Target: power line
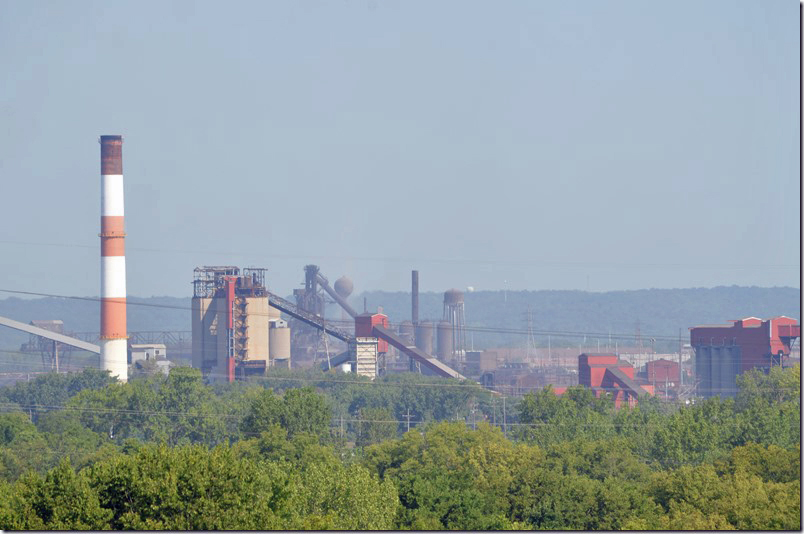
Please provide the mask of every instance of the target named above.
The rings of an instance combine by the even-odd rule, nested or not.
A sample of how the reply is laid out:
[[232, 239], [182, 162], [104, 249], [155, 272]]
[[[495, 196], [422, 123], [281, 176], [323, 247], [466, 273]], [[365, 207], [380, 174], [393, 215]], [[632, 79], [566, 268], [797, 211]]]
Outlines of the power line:
[[[522, 335], [529, 335], [565, 337], [577, 338], [582, 337], [622, 339], [632, 339], [634, 334], [620, 334], [597, 332], [569, 331], [532, 330], [496, 327], [466, 326], [465, 330], [473, 332]], [[15, 294], [96, 302], [101, 302], [101, 297], [82, 297], [0, 288], [0, 292]], [[192, 311], [193, 307], [154, 303], [135, 302], [127, 299], [126, 306], [139, 306], [186, 311]], [[678, 335], [643, 334], [656, 340], [677, 342]], [[351, 325], [353, 322], [336, 319], [325, 319], [326, 323], [333, 325]], [[252, 315], [269, 317], [268, 313], [253, 312]], [[402, 323], [390, 323], [397, 326]]]

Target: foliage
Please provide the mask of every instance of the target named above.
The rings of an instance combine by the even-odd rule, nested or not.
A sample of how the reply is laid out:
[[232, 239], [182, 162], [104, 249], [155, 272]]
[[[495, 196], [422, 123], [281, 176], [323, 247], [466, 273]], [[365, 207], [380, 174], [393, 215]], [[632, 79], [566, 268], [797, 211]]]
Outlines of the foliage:
[[[486, 391], [452, 381], [423, 379], [418, 387], [412, 375], [388, 377], [372, 382], [316, 372], [318, 389], [285, 381], [280, 394], [259, 384], [204, 385], [197, 370], [174, 368], [169, 375], [138, 378], [124, 384], [109, 384], [96, 375], [76, 381], [85, 389], [68, 391], [59, 405], [43, 409], [40, 399], [57, 398], [51, 387], [61, 379], [44, 381], [20, 388], [21, 409], [0, 414], [0, 529], [169, 529], [174, 530], [429, 529], [681, 530], [732, 529], [755, 530], [800, 530], [800, 368], [743, 375], [740, 393], [733, 399], [714, 398], [679, 407], [646, 398], [635, 408], [614, 409], [610, 399], [599, 399], [583, 388], [570, 388], [560, 397], [549, 389], [525, 396], [512, 411], [518, 423], [509, 425], [511, 440], [497, 428], [481, 421], [473, 431], [466, 422], [473, 408], [487, 418], [495, 402]], [[349, 420], [346, 439], [335, 439], [330, 430], [334, 415]], [[410, 408], [414, 428], [398, 437], [399, 421]]]
[[358, 414], [358, 420], [355, 424], [355, 442], [357, 446], [364, 446], [384, 441], [396, 437], [397, 433], [397, 424], [390, 410], [382, 408], [377, 408], [365, 407], [360, 410]]
[[253, 400], [241, 427], [243, 433], [249, 435], [257, 435], [268, 429], [273, 425], [278, 424], [285, 429], [290, 437], [302, 432], [323, 436], [327, 433], [332, 418], [330, 409], [325, 398], [317, 393], [311, 387], [288, 389], [280, 399], [272, 390], [266, 390]]
[[98, 530], [106, 528], [111, 513], [100, 506], [97, 495], [91, 488], [85, 476], [75, 473], [67, 458], [43, 477], [31, 471], [19, 479], [15, 484], [12, 494], [13, 496], [8, 507], [10, 511], [7, 525], [3, 525], [3, 529], [38, 530]]
[[99, 390], [116, 381], [107, 372], [95, 369], [85, 369], [81, 372], [64, 374], [50, 373], [38, 376], [33, 381], [27, 382], [19, 381], [12, 386], [0, 387], [0, 400], [19, 404], [31, 417], [35, 423], [40, 414], [51, 410], [58, 409], [70, 398], [79, 392], [85, 390]]
[[230, 448], [221, 446], [211, 450], [198, 446], [182, 446], [171, 448], [164, 445], [142, 447], [133, 455], [120, 455], [89, 468], [88, 477], [96, 491], [102, 507], [113, 512], [109, 525], [112, 529], [169, 530], [271, 529], [280, 526], [273, 511], [281, 497], [283, 474], [260, 469], [248, 459], [235, 457]]
[[132, 437], [140, 438], [146, 441], [163, 442], [173, 445], [195, 443], [214, 445], [221, 442], [224, 436], [226, 414], [209, 386], [204, 385], [199, 370], [185, 367], [171, 369], [169, 376], [154, 376], [132, 380], [124, 384], [112, 384], [101, 390], [84, 390], [69, 401], [69, 407], [81, 413], [81, 422], [93, 431], [107, 435], [118, 443]]

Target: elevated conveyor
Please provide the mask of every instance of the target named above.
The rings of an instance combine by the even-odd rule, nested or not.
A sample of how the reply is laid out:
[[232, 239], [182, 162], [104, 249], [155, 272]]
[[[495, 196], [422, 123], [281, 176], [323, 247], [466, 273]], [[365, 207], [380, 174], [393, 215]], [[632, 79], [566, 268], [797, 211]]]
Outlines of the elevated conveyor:
[[454, 378], [465, 381], [465, 377], [440, 361], [423, 352], [417, 347], [413, 345], [407, 345], [404, 340], [391, 331], [381, 326], [375, 325], [373, 329], [378, 338], [382, 338], [390, 344], [408, 356], [439, 376]]
[[89, 352], [100, 354], [100, 346], [78, 339], [14, 320], [4, 317], [0, 317], [0, 325], [35, 335]]
[[321, 317], [300, 308], [294, 304], [274, 294], [268, 292], [269, 305], [288, 315], [324, 332], [344, 342], [349, 343], [354, 340], [354, 336], [346, 331], [330, 325]]
[[336, 367], [344, 363], [349, 362], [352, 356], [349, 350], [347, 350], [331, 358], [329, 362], [323, 362], [321, 366], [323, 370], [327, 370], [332, 367]]
[[330, 286], [327, 279], [319, 272], [317, 275], [317, 280], [319, 284], [342, 308], [348, 314], [353, 318], [354, 318], [358, 315], [356, 311]]

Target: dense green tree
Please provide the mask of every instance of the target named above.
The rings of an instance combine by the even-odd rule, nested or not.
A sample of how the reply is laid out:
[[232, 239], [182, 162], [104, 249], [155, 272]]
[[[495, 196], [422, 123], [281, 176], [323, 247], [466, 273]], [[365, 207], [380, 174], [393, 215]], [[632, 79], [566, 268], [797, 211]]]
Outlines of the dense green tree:
[[398, 425], [391, 411], [383, 408], [364, 408], [359, 411], [357, 423], [354, 424], [355, 430], [355, 444], [358, 446], [364, 446], [384, 441], [396, 437]]
[[683, 407], [664, 421], [653, 435], [653, 442], [649, 452], [651, 460], [664, 468], [676, 468], [686, 464], [695, 465], [705, 462], [711, 462], [726, 456], [731, 442], [735, 439], [736, 430], [734, 412], [734, 402], [730, 399], [722, 400], [714, 396], [690, 407]]
[[28, 382], [20, 381], [11, 386], [0, 388], [0, 398], [20, 405], [31, 417], [35, 423], [40, 413], [59, 409], [72, 397], [81, 391], [101, 389], [116, 381], [105, 371], [87, 368], [80, 372], [61, 374], [53, 372], [38, 376], [32, 381]]
[[281, 423], [291, 437], [300, 432], [305, 432], [320, 436], [328, 436], [328, 429], [332, 421], [332, 413], [325, 397], [316, 393], [311, 387], [288, 389], [283, 396], [284, 408]]
[[323, 437], [328, 436], [328, 430], [332, 417], [331, 410], [323, 396], [315, 392], [311, 387], [287, 389], [281, 398], [274, 394], [272, 390], [266, 390], [254, 399], [241, 426], [241, 431], [248, 435], [257, 435], [278, 423], [287, 431], [290, 437], [301, 432], [311, 433]]
[[0, 437], [3, 441], [0, 445], [0, 478], [10, 481], [16, 480], [19, 476], [29, 470], [34, 470], [43, 473], [55, 463], [57, 456], [48, 445], [47, 437], [39, 432], [36, 427], [25, 414], [18, 413], [0, 414]]
[[675, 527], [679, 524], [675, 516], [681, 510], [697, 509], [702, 517], [709, 517], [719, 523], [724, 520], [731, 527], [742, 530], [800, 530], [800, 484], [798, 480], [788, 483], [763, 482], [759, 477], [740, 470], [720, 477], [713, 466], [706, 465], [685, 466], [673, 471], [655, 473], [655, 481], [648, 490], [656, 502], [663, 507], [669, 517], [669, 526]]
[[782, 483], [793, 482], [801, 479], [801, 464], [800, 443], [790, 450], [783, 449], [774, 445], [763, 446], [755, 443], [750, 443], [744, 446], [736, 447], [731, 451], [729, 461], [723, 470], [729, 473], [741, 472], [758, 476], [765, 482], [777, 482]]
[[96, 489], [101, 506], [113, 513], [109, 525], [112, 529], [165, 530], [263, 530], [281, 528], [281, 522], [274, 512], [282, 506], [283, 490], [288, 478], [278, 469], [271, 469], [267, 464], [261, 467], [246, 458], [237, 458], [227, 446], [209, 450], [196, 446], [182, 446], [171, 448], [162, 445], [141, 447], [134, 455], [119, 455], [89, 468], [88, 477], [92, 486]]
[[0, 513], [0, 528], [7, 530], [99, 530], [107, 528], [111, 513], [101, 508], [97, 495], [83, 475], [75, 473], [67, 458], [43, 477], [33, 471], [23, 476], [11, 487], [7, 488], [8, 492], [5, 496], [5, 517]]
[[286, 527], [316, 530], [326, 529], [349, 530], [391, 530], [398, 501], [396, 489], [391, 481], [380, 482], [377, 476], [372, 476], [366, 468], [356, 465], [345, 467], [340, 462], [328, 463], [313, 461], [306, 463], [300, 471], [298, 481], [298, 488], [289, 502], [290, 520]]

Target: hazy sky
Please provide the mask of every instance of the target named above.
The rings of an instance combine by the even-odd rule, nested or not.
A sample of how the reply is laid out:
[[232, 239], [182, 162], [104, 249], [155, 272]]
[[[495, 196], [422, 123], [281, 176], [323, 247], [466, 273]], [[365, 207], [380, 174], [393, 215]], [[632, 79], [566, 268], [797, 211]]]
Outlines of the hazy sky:
[[316, 263], [331, 280], [348, 273], [356, 289], [408, 290], [411, 269], [420, 269], [422, 291], [471, 286], [480, 289], [630, 289], [727, 285], [800, 286], [799, 4], [795, 1], [396, 1], [355, 0], [279, 2], [1, 1], [0, 6], [0, 181], [0, 287], [69, 295], [99, 294], [99, 135], [123, 134], [129, 296], [189, 296], [194, 266], [229, 264], [267, 267], [270, 288], [286, 295], [303, 280], [303, 264]]

